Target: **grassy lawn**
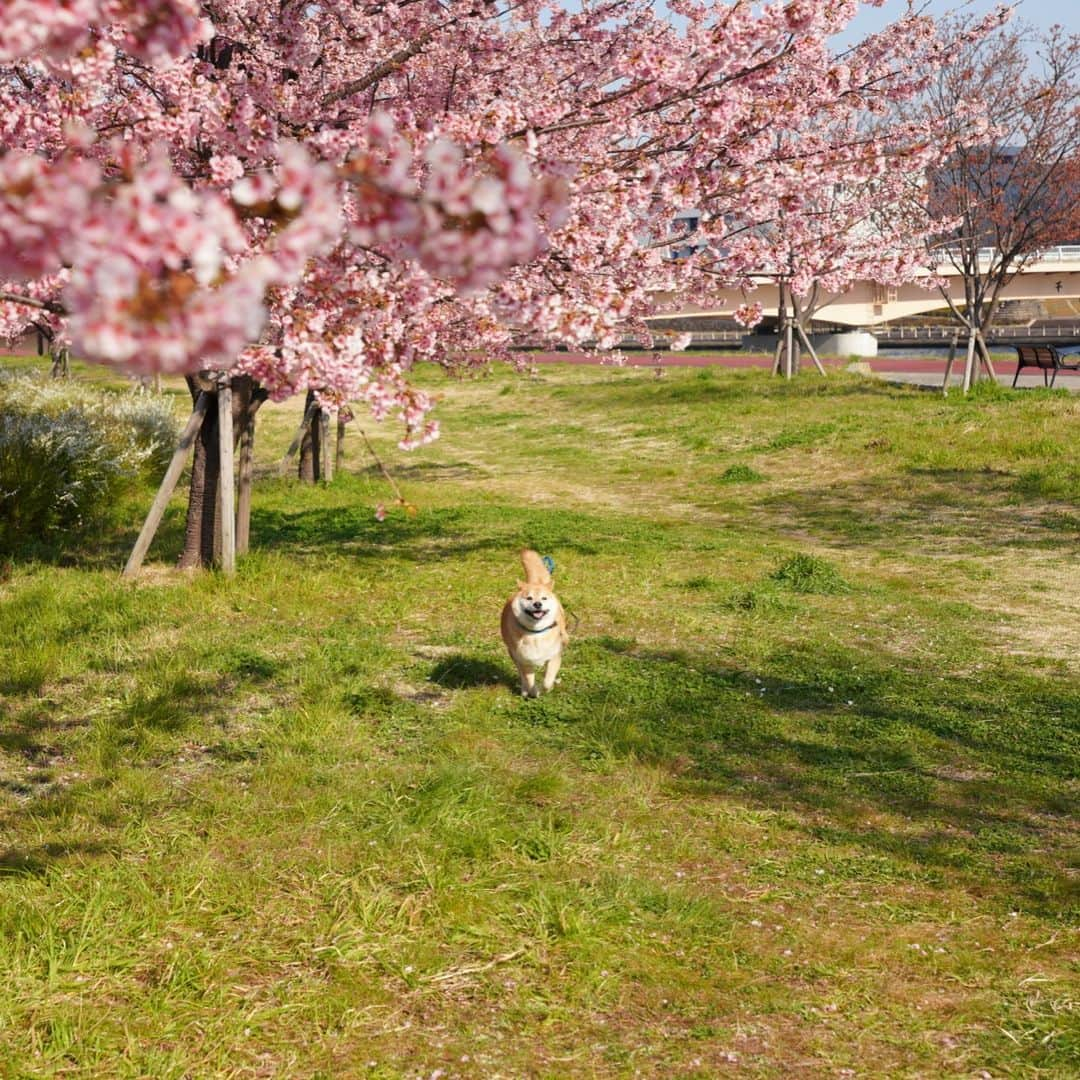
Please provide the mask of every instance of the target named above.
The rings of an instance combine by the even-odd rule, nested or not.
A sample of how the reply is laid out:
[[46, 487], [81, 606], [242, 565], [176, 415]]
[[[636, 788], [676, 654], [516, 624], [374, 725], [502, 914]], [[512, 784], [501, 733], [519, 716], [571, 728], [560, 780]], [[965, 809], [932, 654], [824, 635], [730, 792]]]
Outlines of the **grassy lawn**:
[[[133, 499], [122, 529], [5, 571], [0, 611], [0, 1075], [15, 1077], [1066, 1077], [1080, 1061], [1076, 856], [1080, 709], [1080, 399], [1065, 392], [983, 390], [961, 401], [837, 373], [785, 385], [760, 372], [544, 367], [538, 376], [455, 382], [431, 374], [445, 437], [410, 456], [395, 450], [396, 430], [365, 426], [418, 513], [374, 520], [373, 505], [392, 496], [355, 435], [333, 485], [305, 488], [277, 473], [301, 404], [263, 408], [251, 552], [234, 578], [173, 572], [184, 515], [178, 496], [139, 583], [117, 579], [152, 493]], [[553, 556], [573, 635], [559, 688], [537, 701], [520, 700], [496, 627], [525, 543]]]

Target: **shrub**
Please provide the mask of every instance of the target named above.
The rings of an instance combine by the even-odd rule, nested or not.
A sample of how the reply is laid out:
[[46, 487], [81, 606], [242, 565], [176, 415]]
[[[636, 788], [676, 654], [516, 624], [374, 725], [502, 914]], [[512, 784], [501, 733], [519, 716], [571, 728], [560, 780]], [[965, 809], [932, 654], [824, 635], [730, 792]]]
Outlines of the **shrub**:
[[72, 384], [62, 386], [26, 376], [0, 376], [0, 552], [10, 553], [42, 541], [48, 542], [63, 533], [86, 529], [108, 519], [118, 496], [142, 475], [161, 470], [176, 440], [177, 428], [168, 403], [142, 391], [114, 394]]
[[66, 380], [61, 381], [0, 371], [0, 413], [39, 414], [56, 417], [70, 410], [78, 411], [105, 428], [114, 428], [119, 445], [140, 458], [140, 466], [153, 475], [164, 470], [175, 447], [179, 429], [170, 400], [138, 386], [121, 394]]

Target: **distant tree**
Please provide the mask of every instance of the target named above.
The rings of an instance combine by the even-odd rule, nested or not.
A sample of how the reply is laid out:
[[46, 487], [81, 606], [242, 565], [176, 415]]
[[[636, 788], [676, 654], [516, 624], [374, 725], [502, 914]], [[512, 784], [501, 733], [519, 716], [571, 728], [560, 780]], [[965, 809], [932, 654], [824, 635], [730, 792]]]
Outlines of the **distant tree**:
[[966, 124], [973, 109], [983, 124], [983, 134], [971, 138], [954, 129], [955, 149], [944, 165], [931, 172], [929, 210], [939, 223], [930, 250], [937, 266], [949, 266], [957, 271], [963, 294], [943, 283], [942, 294], [968, 342], [965, 388], [971, 378], [975, 356], [992, 372], [986, 342], [1004, 287], [1046, 247], [1077, 239], [1080, 229], [1080, 37], [1057, 26], [1039, 35], [1023, 24], [1007, 24], [991, 35], [967, 41], [939, 74], [927, 95], [925, 107], [931, 119]]
[[[799, 370], [801, 342], [824, 375], [809, 339], [811, 320], [818, 309], [859, 280], [894, 286], [924, 274], [926, 250], [935, 224], [927, 212], [927, 178], [945, 163], [958, 140], [970, 141], [986, 129], [963, 103], [946, 117], [918, 107], [950, 56], [998, 27], [1009, 17], [1004, 8], [964, 23], [938, 24], [914, 3], [901, 19], [838, 53], [828, 32], [800, 38], [784, 59], [782, 91], [801, 103], [779, 117], [772, 111], [756, 133], [760, 144], [770, 147], [765, 170], [712, 140], [698, 148], [693, 244], [676, 235], [671, 242], [683, 275], [676, 295], [710, 307], [710, 289], [729, 292], [735, 282], [750, 302], [757, 281], [775, 281], [777, 291], [775, 372], [790, 377]], [[764, 304], [747, 302], [736, 313], [737, 320], [751, 326], [765, 314]]]

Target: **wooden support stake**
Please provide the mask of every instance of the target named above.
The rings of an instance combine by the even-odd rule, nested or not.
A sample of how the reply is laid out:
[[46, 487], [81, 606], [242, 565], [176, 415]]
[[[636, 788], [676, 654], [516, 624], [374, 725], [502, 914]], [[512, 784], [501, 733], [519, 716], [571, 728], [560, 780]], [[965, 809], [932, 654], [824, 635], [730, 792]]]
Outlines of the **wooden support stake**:
[[236, 521], [236, 555], [246, 554], [249, 546], [250, 530], [250, 515], [252, 495], [254, 426], [255, 418], [249, 406], [240, 432]]
[[318, 407], [313, 401], [306, 410], [292, 442], [286, 452], [280, 464], [283, 471], [286, 467], [288, 462], [299, 450], [305, 434]]
[[339, 412], [337, 423], [335, 458], [335, 467], [338, 472], [343, 468], [345, 449], [345, 441], [346, 425]]
[[787, 323], [787, 303], [785, 287], [782, 278], [778, 283], [777, 316], [777, 343], [774, 355], [772, 374], [777, 377], [783, 373], [784, 344], [785, 340]]
[[220, 472], [219, 492], [220, 497], [221, 541], [220, 559], [222, 572], [233, 575], [236, 565], [235, 499], [233, 424], [231, 387], [227, 381], [223, 381], [218, 390], [218, 416]]
[[319, 416], [322, 476], [323, 481], [330, 483], [333, 479], [334, 467], [334, 455], [331, 451], [330, 436], [330, 415], [328, 410], [322, 410]]
[[974, 330], [970, 330], [968, 336], [967, 349], [962, 387], [962, 392], [965, 396], [971, 387], [974, 364], [974, 358], [976, 342], [975, 334]]
[[977, 330], [978, 342], [982, 363], [991, 379], [995, 382], [997, 382], [996, 372], [993, 366], [989, 349], [983, 336], [981, 330]]
[[791, 320], [786, 320], [785, 331], [784, 374], [786, 379], [789, 380], [793, 377], [793, 365], [794, 361], [793, 352], [793, 332]]
[[950, 349], [945, 371], [942, 387], [944, 397], [948, 394], [949, 381], [956, 356], [958, 340], [958, 334], [954, 333], [951, 338], [950, 345]]
[[207, 393], [200, 393], [195, 402], [192, 413], [180, 436], [176, 449], [129, 558], [122, 573], [123, 577], [132, 577], [138, 572], [159, 526], [165, 510], [185, 466], [193, 443], [202, 425], [208, 405]]
[[807, 350], [818, 370], [822, 376], [826, 376], [826, 371], [811, 344], [809, 338], [801, 324], [796, 322], [795, 327], [803, 345]]

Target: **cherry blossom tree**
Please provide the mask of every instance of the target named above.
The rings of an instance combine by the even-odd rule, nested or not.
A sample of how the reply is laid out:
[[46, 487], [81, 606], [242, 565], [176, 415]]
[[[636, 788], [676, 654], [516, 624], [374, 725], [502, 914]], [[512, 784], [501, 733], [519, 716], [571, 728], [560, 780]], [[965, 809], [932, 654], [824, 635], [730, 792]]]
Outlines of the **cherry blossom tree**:
[[[435, 434], [423, 419], [430, 403], [407, 384], [403, 373], [424, 352], [425, 334], [379, 336], [394, 309], [420, 313], [458, 293], [482, 290], [509, 264], [535, 256], [566, 202], [561, 179], [531, 172], [522, 154], [504, 143], [458, 148], [429, 119], [447, 101], [437, 81], [390, 112], [373, 95], [427, 46], [435, 72], [447, 56], [485, 55], [504, 32], [491, 4], [457, 16], [430, 2], [405, 5], [250, 3], [138, 5], [133, 15], [121, 4], [71, 5], [28, 0], [6, 13], [0, 58], [8, 63], [0, 88], [6, 107], [0, 177], [0, 273], [16, 280], [4, 290], [7, 330], [15, 330], [27, 312], [83, 355], [140, 371], [224, 370], [257, 384], [261, 393], [240, 393], [236, 400], [251, 403], [312, 387], [331, 398], [367, 399], [377, 416], [399, 412], [412, 445]], [[184, 563], [209, 561], [219, 543], [214, 506], [216, 414], [210, 410], [197, 439]], [[198, 375], [192, 393], [215, 394], [221, 380]]]
[[[924, 272], [925, 244], [936, 228], [927, 210], [927, 172], [940, 166], [960, 138], [976, 138], [987, 126], [959, 97], [949, 118], [914, 109], [956, 48], [978, 41], [1009, 18], [1005, 7], [944, 32], [914, 4], [904, 18], [837, 55], [823, 34], [798, 39], [784, 60], [784, 80], [789, 93], [801, 91], [802, 108], [769, 124], [766, 134], [774, 149], [756, 168], [739, 170], [740, 197], [735, 207], [724, 189], [698, 200], [703, 223], [695, 234], [697, 253], [683, 265], [722, 288], [730, 283], [733, 268], [743, 267], [745, 295], [752, 300], [755, 281], [765, 278], [776, 281], [778, 337], [773, 371], [790, 376], [799, 369], [800, 339], [824, 375], [808, 337], [811, 317], [830, 295], [842, 294], [857, 279], [893, 286]], [[736, 314], [740, 322], [753, 326], [764, 314], [760, 304], [746, 304]], [[700, 302], [708, 302], [698, 279]]]
[[962, 297], [943, 280], [942, 293], [951, 313], [969, 343], [964, 388], [973, 376], [973, 356], [977, 353], [988, 372], [993, 373], [986, 342], [1003, 288], [1047, 246], [1074, 241], [1080, 234], [1080, 34], [1068, 34], [1060, 25], [1040, 35], [1021, 23], [967, 41], [932, 83], [923, 107], [930, 123], [952, 123], [961, 103], [981, 114], [984, 124], [975, 137], [953, 132], [953, 153], [931, 174], [930, 209], [937, 220], [930, 247], [933, 262], [953, 267], [962, 285]]
[[[858, 9], [855, 0], [790, 0], [762, 5], [671, 0], [678, 26], [647, 0], [589, 0], [573, 12], [545, 2], [321, 0], [18, 0], [8, 5], [0, 37], [0, 265], [3, 331], [11, 333], [35, 321], [81, 355], [139, 372], [184, 372], [205, 415], [196, 437], [184, 564], [206, 564], [221, 546], [220, 498], [219, 422], [249, 444], [260, 402], [308, 392], [326, 410], [361, 402], [378, 418], [399, 416], [407, 448], [435, 437], [430, 398], [410, 384], [409, 372], [421, 360], [456, 367], [508, 355], [512, 330], [609, 350], [630, 326], [642, 334], [657, 291], [750, 287], [775, 234], [805, 252], [820, 242], [821, 196], [842, 184], [885, 183], [890, 171], [930, 154], [917, 126], [852, 137], [858, 118], [919, 94], [948, 51], [930, 21], [914, 14], [839, 60], [827, 43]], [[677, 263], [665, 257], [671, 218], [687, 204], [707, 209], [701, 257]], [[852, 227], [838, 233], [828, 260], [834, 274], [861, 272], [876, 259]], [[877, 247], [876, 260], [899, 274], [903, 256]], [[794, 268], [792, 289], [809, 278]]]

